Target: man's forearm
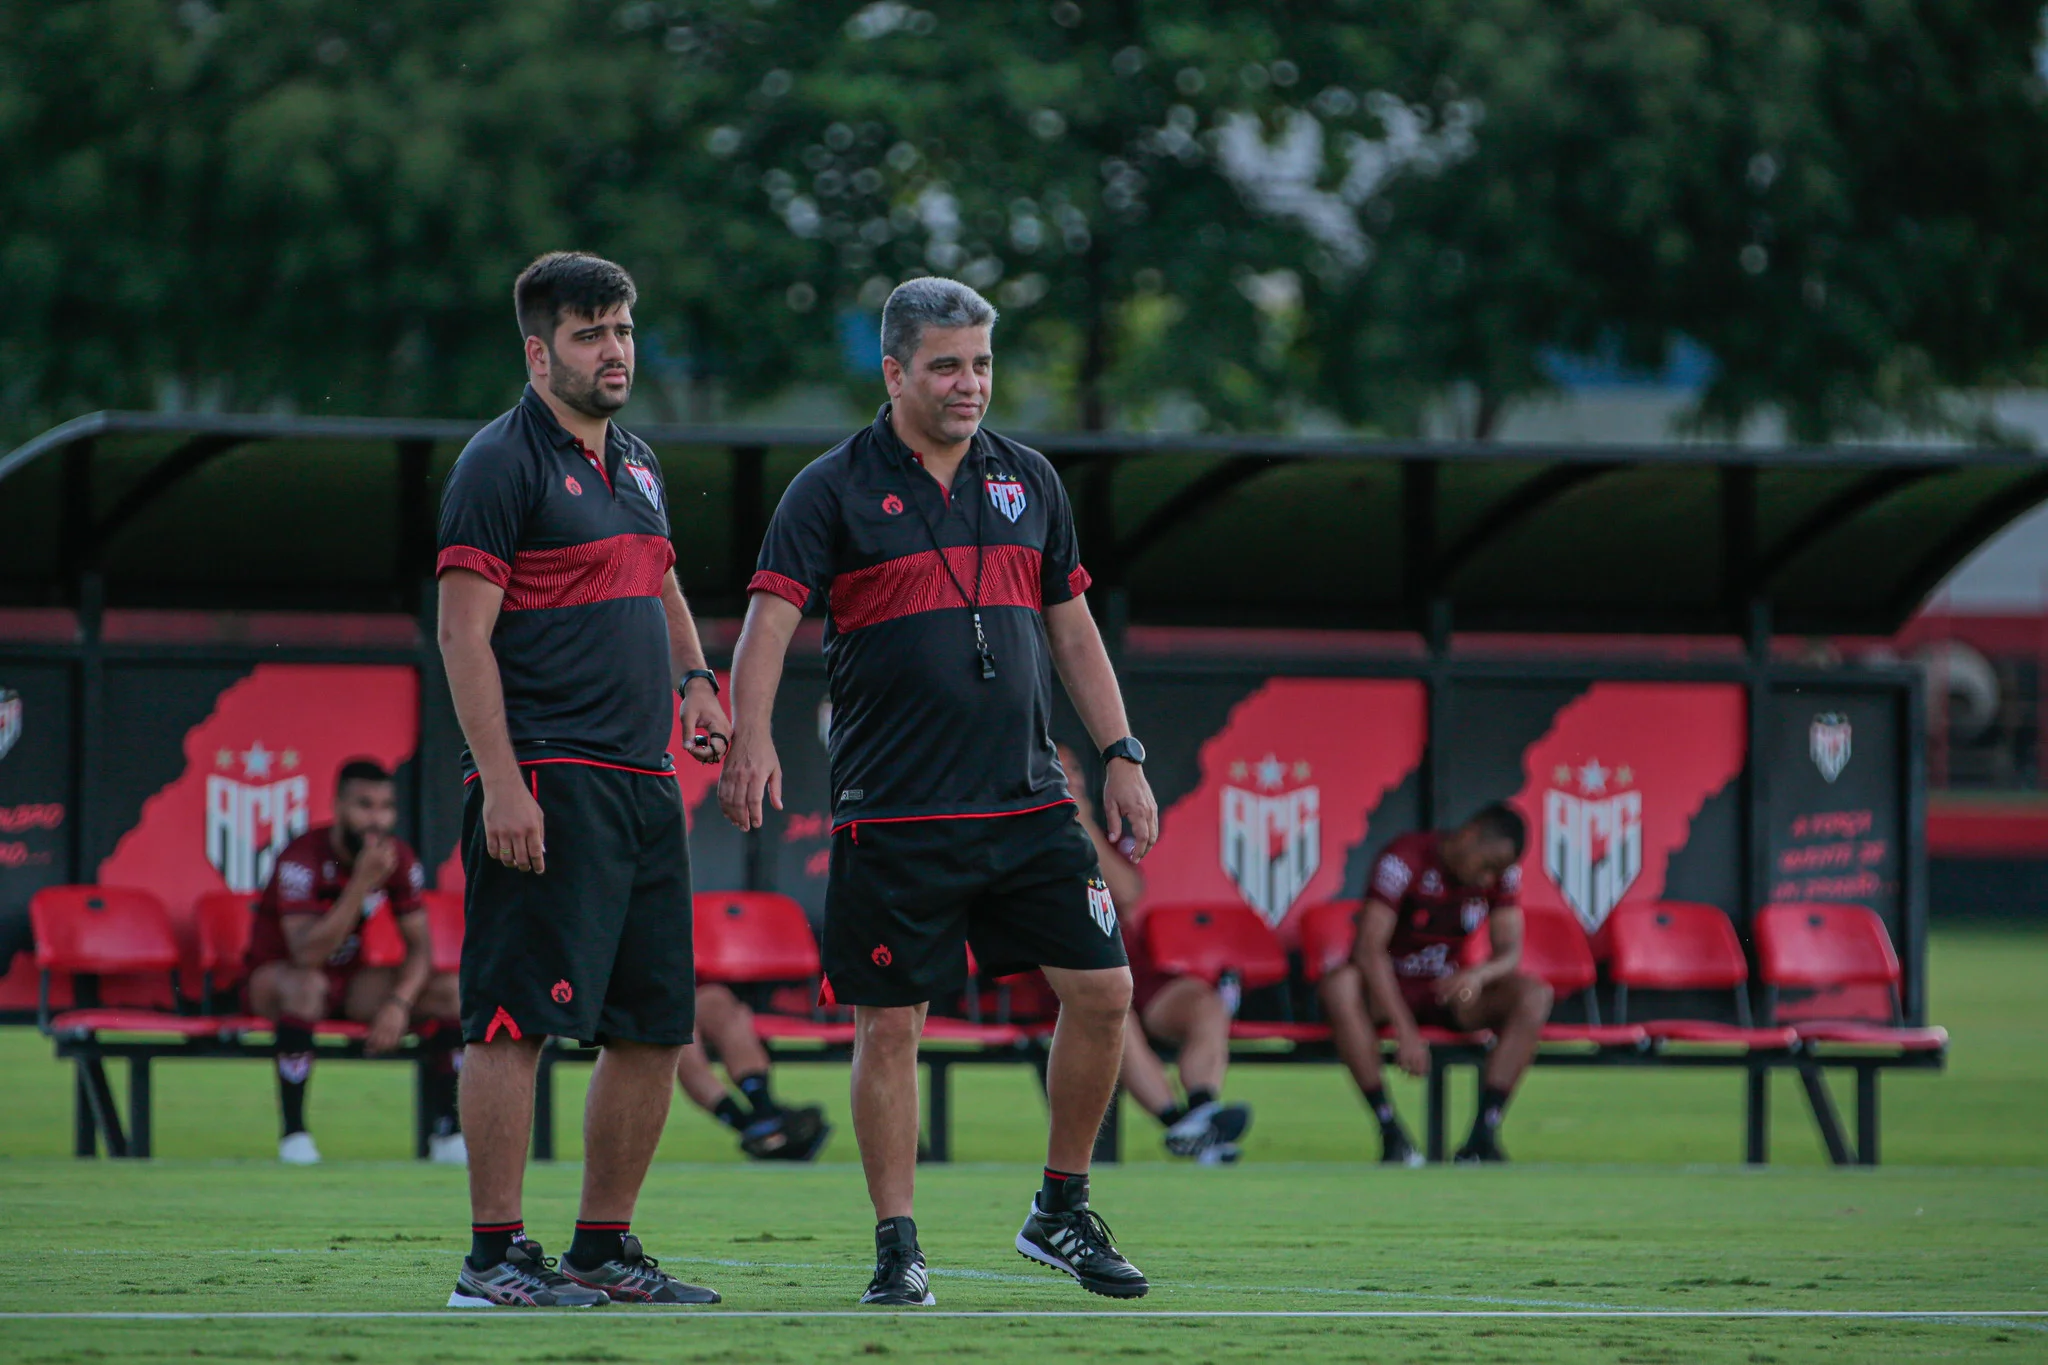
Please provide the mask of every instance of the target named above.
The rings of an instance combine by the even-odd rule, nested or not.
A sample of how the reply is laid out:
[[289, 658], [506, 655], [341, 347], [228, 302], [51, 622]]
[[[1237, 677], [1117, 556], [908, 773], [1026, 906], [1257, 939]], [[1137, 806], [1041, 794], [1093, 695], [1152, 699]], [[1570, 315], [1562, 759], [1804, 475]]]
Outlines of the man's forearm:
[[444, 666], [457, 716], [480, 780], [492, 784], [518, 780], [517, 760], [507, 732], [501, 677], [488, 641], [462, 636], [442, 641]]
[[294, 965], [308, 968], [322, 966], [331, 958], [359, 920], [364, 896], [352, 888], [344, 888], [334, 905], [317, 917], [305, 916], [312, 921], [297, 938], [288, 938], [288, 945]]
[[1098, 629], [1081, 598], [1056, 606], [1047, 616], [1048, 636], [1054, 662], [1076, 710], [1099, 751], [1131, 733], [1118, 682]]
[[693, 670], [707, 668], [706, 659], [692, 613], [671, 571], [663, 586], [662, 599], [669, 632], [672, 674], [671, 685], [680, 685], [685, 674]]
[[401, 966], [392, 994], [410, 1009], [415, 1007], [432, 973], [431, 942], [420, 942], [408, 934], [407, 943], [407, 954]]
[[1399, 987], [1390, 956], [1383, 950], [1361, 954], [1363, 959], [1359, 964], [1368, 986], [1368, 992], [1378, 1004], [1380, 1012], [1399, 1035], [1405, 1036], [1414, 1032], [1418, 1026]]
[[792, 607], [787, 613], [790, 619], [781, 621], [778, 609], [787, 606], [782, 600], [757, 593], [753, 596], [739, 641], [736, 645], [730, 677], [732, 715], [736, 735], [757, 738], [769, 734], [788, 644], [798, 617]]

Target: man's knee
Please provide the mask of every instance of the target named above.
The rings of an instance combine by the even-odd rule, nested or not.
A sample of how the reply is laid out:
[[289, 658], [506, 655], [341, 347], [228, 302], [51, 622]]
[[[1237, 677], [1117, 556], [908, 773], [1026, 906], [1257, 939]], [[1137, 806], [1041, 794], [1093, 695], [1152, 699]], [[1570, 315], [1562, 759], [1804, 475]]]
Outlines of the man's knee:
[[716, 1032], [732, 1021], [745, 1008], [728, 986], [718, 983], [700, 983], [697, 988], [696, 1001], [696, 1015], [700, 1032]]
[[856, 1047], [864, 1057], [885, 1058], [915, 1057], [925, 1009], [920, 1006], [901, 1007], [862, 1007], [856, 1010]]
[[1078, 1018], [1113, 1030], [1120, 1029], [1129, 1012], [1133, 993], [1132, 975], [1127, 967], [1060, 973], [1055, 983], [1063, 1011], [1072, 1010]]
[[273, 965], [268, 974], [267, 991], [273, 1002], [272, 1015], [316, 1019], [326, 1012], [328, 984], [325, 971], [282, 963]]
[[1361, 1016], [1366, 1012], [1361, 973], [1349, 963], [1329, 971], [1318, 984], [1318, 994], [1326, 1016]]
[[1545, 980], [1527, 975], [1518, 975], [1519, 990], [1517, 1008], [1526, 1017], [1539, 1024], [1548, 1021], [1554, 1002], [1555, 994], [1553, 989]]

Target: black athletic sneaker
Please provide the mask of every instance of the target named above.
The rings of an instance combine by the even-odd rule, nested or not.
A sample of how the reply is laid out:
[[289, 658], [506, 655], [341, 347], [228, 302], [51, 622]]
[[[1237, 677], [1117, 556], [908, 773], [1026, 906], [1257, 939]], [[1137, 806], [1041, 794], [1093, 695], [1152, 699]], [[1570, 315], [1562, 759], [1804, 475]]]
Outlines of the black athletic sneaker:
[[935, 1307], [936, 1301], [929, 1287], [929, 1276], [924, 1256], [916, 1241], [914, 1225], [909, 1218], [897, 1218], [877, 1230], [877, 1259], [873, 1278], [859, 1302], [864, 1305]]
[[1489, 1133], [1483, 1136], [1474, 1134], [1454, 1155], [1454, 1163], [1459, 1165], [1504, 1164], [1510, 1159], [1500, 1146], [1496, 1137]]
[[717, 1291], [683, 1282], [659, 1268], [659, 1262], [645, 1254], [639, 1238], [629, 1233], [622, 1236], [623, 1250], [618, 1257], [591, 1268], [577, 1267], [564, 1258], [559, 1267], [561, 1276], [586, 1289], [603, 1293], [612, 1301], [624, 1303], [678, 1305], [718, 1304], [722, 1300]]
[[588, 1289], [556, 1272], [557, 1261], [546, 1257], [538, 1243], [530, 1240], [514, 1243], [499, 1264], [478, 1271], [464, 1258], [456, 1286], [447, 1303], [448, 1308], [543, 1307], [589, 1307], [607, 1304], [611, 1298], [601, 1290]]
[[833, 1130], [825, 1120], [822, 1109], [815, 1105], [796, 1109], [781, 1109], [769, 1117], [751, 1123], [742, 1132], [740, 1146], [747, 1156], [756, 1160], [777, 1160], [804, 1162], [814, 1160], [829, 1139]]
[[1382, 1154], [1380, 1160], [1382, 1164], [1418, 1168], [1427, 1164], [1425, 1156], [1415, 1148], [1404, 1128], [1397, 1122], [1382, 1126]]
[[1101, 1217], [1086, 1207], [1057, 1215], [1043, 1212], [1034, 1198], [1032, 1210], [1015, 1241], [1016, 1249], [1027, 1258], [1069, 1274], [1091, 1293], [1117, 1298], [1138, 1298], [1148, 1293], [1149, 1285], [1143, 1274], [1115, 1249], [1110, 1229]]

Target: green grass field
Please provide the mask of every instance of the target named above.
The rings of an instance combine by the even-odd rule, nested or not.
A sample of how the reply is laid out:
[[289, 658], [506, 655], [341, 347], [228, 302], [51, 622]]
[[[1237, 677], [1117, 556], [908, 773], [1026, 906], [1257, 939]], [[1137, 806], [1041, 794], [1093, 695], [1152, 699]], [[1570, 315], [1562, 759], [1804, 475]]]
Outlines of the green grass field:
[[[1197, 1170], [1160, 1161], [1152, 1120], [1127, 1112], [1127, 1164], [1097, 1174], [1096, 1202], [1156, 1289], [1136, 1305], [1112, 1305], [1024, 1262], [1009, 1246], [1035, 1181], [1043, 1114], [1027, 1068], [973, 1069], [957, 1085], [957, 1165], [921, 1174], [920, 1226], [944, 1314], [854, 1314], [872, 1243], [851, 1134], [844, 1128], [815, 1169], [740, 1166], [724, 1132], [680, 1104], [636, 1221], [656, 1256], [726, 1294], [725, 1308], [684, 1314], [611, 1308], [581, 1315], [441, 1313], [466, 1237], [461, 1173], [403, 1161], [408, 1097], [402, 1068], [331, 1066], [316, 1077], [312, 1116], [329, 1165], [288, 1171], [274, 1165], [270, 1078], [261, 1064], [160, 1065], [156, 1162], [131, 1165], [67, 1159], [70, 1077], [31, 1031], [0, 1031], [0, 1229], [36, 1269], [0, 1284], [0, 1360], [47, 1363], [169, 1360], [448, 1361], [828, 1360], [852, 1357], [1259, 1359], [1285, 1352], [1322, 1360], [2048, 1360], [2048, 1002], [2048, 948], [2037, 934], [1942, 933], [1934, 945], [1935, 1016], [1955, 1035], [1949, 1074], [1888, 1079], [1885, 1169], [1830, 1171], [1789, 1082], [1774, 1095], [1774, 1169], [1740, 1169], [1738, 1077], [1536, 1072], [1506, 1130], [1516, 1167], [1380, 1172], [1357, 1100], [1335, 1068], [1241, 1068], [1230, 1088], [1260, 1109], [1241, 1167]], [[581, 1071], [561, 1072], [565, 1159], [529, 1178], [528, 1227], [559, 1251], [575, 1211], [574, 1121]], [[781, 1091], [845, 1112], [843, 1069], [787, 1067]], [[1941, 1319], [1643, 1317], [1639, 1314], [1720, 1312], [1927, 1312]], [[326, 1317], [149, 1318], [147, 1314], [325, 1313]], [[91, 1320], [21, 1316], [84, 1311], [121, 1315]], [[1412, 1089], [1397, 1096], [1413, 1121], [1420, 1107]]]

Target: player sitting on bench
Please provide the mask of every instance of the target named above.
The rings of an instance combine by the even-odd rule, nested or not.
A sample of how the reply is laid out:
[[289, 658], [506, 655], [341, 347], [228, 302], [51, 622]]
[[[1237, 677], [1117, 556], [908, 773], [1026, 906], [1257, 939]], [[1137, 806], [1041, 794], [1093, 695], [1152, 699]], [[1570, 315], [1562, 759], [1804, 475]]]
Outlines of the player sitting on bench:
[[[684, 1047], [678, 1063], [677, 1082], [688, 1099], [739, 1134], [742, 1152], [756, 1160], [812, 1161], [833, 1133], [819, 1106], [784, 1108], [770, 1096], [770, 1058], [755, 1032], [752, 1011], [724, 984], [700, 982], [697, 987], [695, 1040]], [[712, 1072], [713, 1053], [746, 1103], [742, 1106]]]
[[[1374, 866], [1351, 960], [1324, 977], [1319, 990], [1335, 1044], [1381, 1128], [1383, 1162], [1422, 1165], [1382, 1086], [1378, 1025], [1389, 1026], [1396, 1041], [1395, 1064], [1417, 1077], [1428, 1071], [1430, 1050], [1418, 1031], [1424, 1026], [1495, 1033], [1495, 1043], [1486, 1060], [1479, 1110], [1468, 1140], [1454, 1158], [1461, 1163], [1505, 1161], [1496, 1136], [1514, 1086], [1533, 1058], [1553, 1000], [1547, 984], [1518, 972], [1522, 935], [1519, 862], [1526, 838], [1525, 820], [1505, 803], [1487, 806], [1456, 830], [1416, 832], [1392, 841]], [[1490, 927], [1491, 957], [1481, 965], [1460, 968], [1462, 948], [1482, 924]]]
[[[289, 1164], [317, 1164], [321, 1156], [307, 1128], [304, 1105], [314, 1058], [313, 1027], [321, 1019], [345, 1019], [369, 1025], [364, 1050], [373, 1055], [395, 1051], [409, 1030], [417, 1030], [428, 1057], [427, 1107], [431, 1124], [430, 1155], [439, 1162], [467, 1163], [456, 1107], [457, 1049], [461, 1042], [456, 976], [433, 971], [428, 919], [421, 897], [425, 875], [415, 852], [392, 834], [397, 822], [396, 788], [391, 774], [375, 761], [357, 759], [339, 769], [332, 824], [312, 828], [284, 847], [258, 905], [248, 955], [247, 999], [250, 1012], [273, 1021], [282, 1122], [279, 1159]], [[360, 960], [364, 926], [377, 914], [393, 915], [407, 948], [398, 967], [368, 967]]]

